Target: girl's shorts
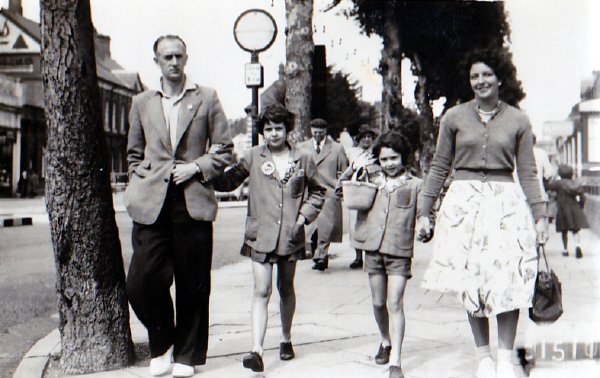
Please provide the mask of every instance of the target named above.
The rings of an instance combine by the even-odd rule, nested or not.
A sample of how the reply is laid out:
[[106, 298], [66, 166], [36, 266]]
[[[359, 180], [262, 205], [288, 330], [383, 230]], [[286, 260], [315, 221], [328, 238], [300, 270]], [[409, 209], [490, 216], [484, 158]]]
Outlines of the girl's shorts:
[[411, 258], [391, 255], [373, 251], [365, 251], [365, 272], [375, 274], [400, 275], [408, 279], [412, 277], [411, 268]]

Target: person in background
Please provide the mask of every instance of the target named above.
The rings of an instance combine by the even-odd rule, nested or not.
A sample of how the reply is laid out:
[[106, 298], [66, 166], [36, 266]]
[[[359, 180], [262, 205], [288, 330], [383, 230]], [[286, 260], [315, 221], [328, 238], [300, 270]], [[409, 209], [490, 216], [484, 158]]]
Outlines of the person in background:
[[[372, 154], [373, 143], [378, 134], [367, 124], [360, 125], [360, 127], [358, 132], [355, 137], [357, 146], [346, 150], [346, 152], [350, 165], [360, 156], [368, 156]], [[361, 269], [363, 266], [363, 251], [359, 249], [355, 249], [355, 258], [350, 265], [350, 269]], [[356, 212], [349, 209], [349, 230], [350, 238], [356, 218]]]
[[343, 228], [342, 208], [340, 199], [335, 195], [335, 187], [340, 174], [348, 168], [348, 160], [341, 144], [332, 140], [327, 134], [328, 124], [324, 119], [315, 119], [310, 122], [312, 138], [298, 144], [297, 147], [309, 151], [316, 163], [319, 174], [319, 181], [326, 189], [325, 200], [316, 222], [312, 222], [307, 228], [307, 236], [311, 250], [314, 263], [313, 269], [323, 271], [327, 269], [329, 260], [328, 251], [331, 242], [342, 242]]
[[[379, 365], [390, 363], [389, 378], [404, 378], [401, 366], [401, 354], [405, 328], [405, 317], [403, 309], [403, 299], [407, 281], [412, 277], [411, 268], [415, 235], [415, 224], [421, 200], [420, 195], [423, 180], [411, 175], [407, 168], [413, 155], [408, 141], [397, 131], [388, 131], [379, 138], [373, 149], [373, 156], [377, 161], [376, 170], [372, 169], [373, 158], [365, 153], [357, 158], [354, 163], [342, 176], [340, 181], [349, 179], [355, 171], [370, 166], [370, 181], [380, 186], [370, 209], [357, 211], [357, 218], [351, 242], [354, 247], [365, 251], [365, 269], [368, 274], [372, 297], [374, 316], [382, 338], [374, 361]], [[422, 239], [427, 234], [422, 234], [418, 239], [427, 242], [430, 238]]]
[[291, 339], [291, 328], [296, 305], [294, 282], [297, 261], [305, 257], [305, 225], [314, 221], [322, 208], [326, 189], [320, 183], [318, 170], [312, 155], [308, 151], [294, 147], [287, 142], [287, 136], [293, 127], [293, 114], [278, 102], [264, 108], [258, 119], [258, 132], [263, 135], [266, 144], [253, 147], [230, 169], [212, 180], [214, 188], [220, 191], [232, 191], [249, 177], [247, 217], [244, 242], [241, 253], [251, 259], [254, 282], [251, 316], [252, 351], [243, 358], [243, 366], [255, 372], [264, 371], [263, 347], [267, 326], [269, 302], [272, 290], [273, 265], [277, 265], [277, 286], [280, 298], [281, 336], [279, 354], [280, 360], [289, 360], [295, 357]]
[[[173, 377], [189, 377], [195, 374], [195, 365], [204, 365], [207, 359], [213, 231], [213, 225], [218, 209], [214, 191], [207, 183], [227, 166], [231, 159], [232, 142], [226, 117], [215, 89], [193, 84], [183, 72], [187, 61], [186, 44], [178, 35], [168, 35], [157, 38], [153, 46], [154, 60], [161, 71], [161, 77], [156, 90], [148, 90], [135, 96], [130, 109], [128, 143], [129, 182], [125, 194], [125, 204], [133, 222], [132, 239], [133, 253], [127, 277], [127, 294], [134, 312], [148, 331], [150, 354], [150, 374], [157, 376], [171, 371]], [[174, 279], [176, 284], [175, 313], [170, 290]], [[209, 144], [218, 144], [222, 147], [218, 153], [207, 152]]]
[[28, 198], [29, 196], [29, 191], [30, 187], [28, 173], [26, 170], [23, 170], [20, 177], [18, 182], [16, 191], [20, 196], [20, 198]]
[[579, 230], [590, 227], [583, 209], [585, 201], [585, 195], [582, 185], [572, 179], [574, 174], [572, 167], [568, 165], [561, 164], [558, 168], [558, 174], [561, 180], [553, 180], [548, 183], [548, 187], [556, 192], [557, 211], [556, 218], [556, 231], [561, 233], [563, 248], [562, 256], [568, 256], [568, 233], [571, 232], [575, 243], [575, 258], [582, 258], [583, 254], [580, 242]]
[[[435, 154], [423, 188], [423, 202], [417, 222], [419, 232], [430, 232], [430, 210], [453, 165], [454, 169], [453, 180], [438, 212], [433, 243], [433, 256], [423, 277], [423, 288], [445, 292], [455, 292], [466, 311], [479, 358], [476, 377], [516, 378], [513, 361], [513, 351], [520, 309], [531, 307], [537, 270], [537, 243], [544, 244], [548, 237], [547, 231], [546, 204], [542, 196], [536, 171], [531, 124], [523, 112], [501, 100], [503, 83], [517, 79], [509, 52], [504, 49], [475, 50], [467, 56], [465, 63], [465, 76], [469, 81], [475, 98], [455, 106], [446, 112], [441, 122]], [[498, 347], [496, 364], [491, 356], [489, 329], [489, 317], [497, 319]], [[516, 164], [521, 189], [514, 181], [512, 174]]]

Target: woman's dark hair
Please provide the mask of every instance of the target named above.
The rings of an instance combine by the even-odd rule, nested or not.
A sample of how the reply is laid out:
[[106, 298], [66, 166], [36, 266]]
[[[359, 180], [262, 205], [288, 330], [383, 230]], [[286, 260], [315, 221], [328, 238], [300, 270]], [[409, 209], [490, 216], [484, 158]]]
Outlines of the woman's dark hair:
[[502, 84], [499, 86], [499, 97], [507, 103], [513, 106], [518, 106], [518, 104], [525, 96], [521, 83], [517, 78], [517, 72], [512, 60], [512, 55], [507, 48], [502, 47], [498, 48], [494, 48], [476, 49], [467, 54], [461, 63], [461, 70], [465, 78], [469, 79], [471, 67], [476, 63], [483, 63], [491, 68]]
[[275, 103], [265, 107], [260, 113], [258, 119], [257, 123], [258, 133], [263, 134], [264, 127], [268, 122], [277, 123], [283, 123], [288, 133], [293, 129], [294, 123], [294, 114], [291, 112], [280, 103]]
[[411, 147], [407, 139], [403, 134], [396, 130], [390, 130], [380, 136], [376, 141], [373, 148], [373, 154], [377, 159], [383, 147], [390, 148], [401, 155], [402, 165], [408, 168], [412, 164], [413, 152]]

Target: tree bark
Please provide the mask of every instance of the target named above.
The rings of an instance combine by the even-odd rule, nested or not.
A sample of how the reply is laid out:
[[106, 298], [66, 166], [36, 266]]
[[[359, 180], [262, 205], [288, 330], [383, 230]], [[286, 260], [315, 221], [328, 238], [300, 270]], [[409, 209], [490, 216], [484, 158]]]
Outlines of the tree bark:
[[402, 55], [399, 25], [394, 16], [394, 9], [387, 9], [384, 13], [384, 23], [383, 46], [379, 69], [382, 76], [383, 87], [382, 100], [383, 132], [388, 130], [394, 126], [399, 124], [399, 118], [402, 107], [402, 96], [401, 67]]
[[94, 43], [89, 0], [41, 0], [42, 31], [42, 78], [45, 98], [48, 142], [46, 156], [47, 165], [46, 196], [57, 275], [56, 288], [57, 292], [61, 341], [60, 365], [66, 374], [81, 374], [122, 367], [130, 364], [134, 357], [130, 330], [128, 305], [125, 290], [125, 276], [111, 193], [107, 151], [102, 123], [100, 97], [95, 64]]
[[433, 142], [434, 129], [433, 114], [429, 93], [427, 90], [427, 78], [424, 74], [420, 58], [416, 53], [412, 59], [418, 79], [415, 88], [415, 99], [419, 113], [424, 120], [420, 132], [420, 137], [422, 146], [419, 155], [419, 165], [420, 175], [428, 171], [430, 162], [433, 156], [435, 149]]
[[306, 140], [310, 135], [309, 128], [311, 116], [311, 98], [312, 58], [314, 50], [314, 43], [312, 37], [312, 24], [313, 0], [286, 0], [286, 17], [287, 27], [285, 79], [286, 83], [286, 104], [289, 110], [296, 115], [294, 129], [288, 138], [291, 143]]

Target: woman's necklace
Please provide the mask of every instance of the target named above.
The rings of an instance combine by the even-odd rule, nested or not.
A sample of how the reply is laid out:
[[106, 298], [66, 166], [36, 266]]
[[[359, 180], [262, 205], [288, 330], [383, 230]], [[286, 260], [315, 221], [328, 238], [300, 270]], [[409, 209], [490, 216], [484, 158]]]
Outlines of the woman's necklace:
[[488, 111], [481, 109], [479, 105], [477, 105], [476, 110], [481, 120], [485, 123], [489, 122], [489, 121], [499, 109], [501, 105], [501, 104], [500, 100], [492, 110]]

